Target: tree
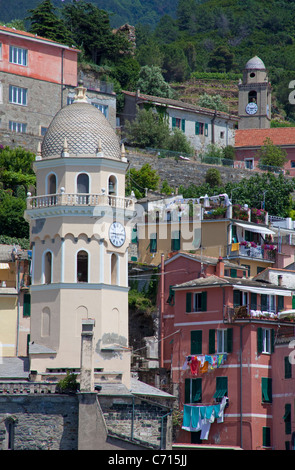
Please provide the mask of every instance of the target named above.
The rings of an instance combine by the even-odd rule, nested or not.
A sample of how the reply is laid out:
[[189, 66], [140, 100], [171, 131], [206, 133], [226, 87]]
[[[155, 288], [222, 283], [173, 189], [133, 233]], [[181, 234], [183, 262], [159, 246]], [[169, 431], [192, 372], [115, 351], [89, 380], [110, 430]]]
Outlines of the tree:
[[228, 72], [232, 69], [234, 61], [234, 54], [230, 52], [226, 46], [218, 46], [213, 52], [211, 57], [208, 63], [208, 66], [212, 72]]
[[25, 19], [30, 21], [30, 26], [29, 31], [40, 36], [59, 42], [70, 45], [72, 40], [63, 20], [59, 18], [55, 13], [56, 9], [53, 5], [51, 0], [44, 0], [35, 8], [27, 11], [32, 14]]
[[168, 149], [175, 152], [184, 153], [190, 155], [194, 155], [194, 149], [185, 135], [180, 129], [176, 128], [174, 128], [168, 139], [167, 146]]
[[23, 186], [26, 195], [30, 188], [30, 186], [35, 186], [36, 178], [32, 166], [35, 156], [34, 154], [20, 147], [13, 149], [11, 149], [7, 146], [0, 150], [0, 181], [2, 184], [4, 189], [11, 189], [15, 195], [19, 186]]
[[221, 186], [222, 182], [221, 176], [219, 170], [215, 168], [211, 168], [207, 170], [205, 178], [206, 183], [209, 184], [209, 185], [211, 188]]
[[152, 109], [139, 109], [136, 118], [131, 122], [127, 121], [125, 124], [125, 135], [128, 141], [131, 145], [140, 147], [141, 148], [149, 147], [156, 148], [165, 148], [170, 133], [168, 123], [165, 119]]
[[270, 138], [266, 138], [262, 147], [257, 151], [257, 155], [259, 158], [259, 166], [263, 168], [264, 166], [271, 167], [275, 167], [267, 169], [274, 172], [277, 168], [283, 168], [284, 165], [287, 159], [286, 151], [274, 145]]
[[24, 238], [29, 238], [29, 224], [25, 220], [23, 216], [26, 205], [26, 201], [22, 198], [12, 196], [12, 191], [8, 190], [0, 190], [0, 235], [6, 235], [11, 237]]
[[210, 95], [206, 93], [204, 93], [204, 94], [200, 96], [198, 101], [198, 105], [205, 108], [213, 109], [226, 112], [228, 111], [228, 107], [222, 102], [222, 97], [218, 94], [214, 95]]
[[183, 48], [173, 42], [172, 44], [166, 45], [162, 48], [164, 54], [163, 65], [163, 75], [166, 81], [170, 82], [172, 81], [181, 82], [187, 79], [189, 76], [190, 71], [187, 58], [184, 53]]
[[160, 68], [155, 66], [145, 66], [140, 69], [139, 78], [137, 84], [137, 88], [139, 88], [141, 92], [147, 94], [162, 97], [173, 98], [173, 92], [170, 86], [164, 79]]
[[126, 194], [129, 195], [131, 194], [131, 191], [134, 191], [136, 198], [139, 199], [145, 196], [145, 191], [146, 189], [150, 190], [154, 190], [158, 189], [160, 178], [156, 171], [148, 164], [144, 164], [139, 171], [133, 168], [128, 171], [126, 175]]
[[71, 33], [73, 40], [77, 46], [85, 51], [86, 56], [96, 64], [101, 64], [106, 59], [114, 60], [130, 50], [131, 46], [127, 38], [123, 32], [113, 33], [111, 27], [108, 13], [99, 9], [96, 5], [82, 1], [69, 3], [64, 6], [63, 11], [63, 15], [66, 24]]

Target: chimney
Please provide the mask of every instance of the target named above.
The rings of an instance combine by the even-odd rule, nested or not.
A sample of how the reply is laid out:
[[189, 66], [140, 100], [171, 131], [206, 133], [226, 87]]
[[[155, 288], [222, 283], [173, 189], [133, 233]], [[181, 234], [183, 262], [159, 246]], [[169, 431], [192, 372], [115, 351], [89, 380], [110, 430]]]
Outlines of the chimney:
[[216, 275], [219, 277], [224, 277], [224, 262], [222, 257], [220, 256], [219, 255], [218, 261], [216, 267]]
[[93, 358], [93, 333], [94, 323], [95, 323], [93, 319], [83, 319], [82, 322], [81, 345], [81, 355], [80, 378], [80, 392], [94, 392], [94, 381]]

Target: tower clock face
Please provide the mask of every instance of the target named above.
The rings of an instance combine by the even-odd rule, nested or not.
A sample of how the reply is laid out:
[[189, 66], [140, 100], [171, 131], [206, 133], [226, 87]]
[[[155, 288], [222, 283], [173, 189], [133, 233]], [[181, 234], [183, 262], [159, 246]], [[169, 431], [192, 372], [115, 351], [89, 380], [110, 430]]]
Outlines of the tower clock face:
[[256, 103], [255, 102], [251, 102], [247, 104], [246, 109], [246, 113], [250, 115], [251, 115], [255, 114], [258, 110], [258, 107]]
[[126, 237], [125, 229], [123, 225], [121, 223], [117, 222], [113, 222], [110, 227], [109, 232], [109, 238], [112, 244], [116, 247], [120, 247], [124, 244]]

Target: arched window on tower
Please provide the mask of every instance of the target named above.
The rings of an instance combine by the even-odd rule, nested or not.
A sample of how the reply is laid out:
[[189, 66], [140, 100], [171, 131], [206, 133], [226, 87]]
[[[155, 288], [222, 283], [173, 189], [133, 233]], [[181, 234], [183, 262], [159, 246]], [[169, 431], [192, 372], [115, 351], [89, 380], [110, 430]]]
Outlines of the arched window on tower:
[[78, 199], [78, 203], [81, 204], [88, 204], [89, 196], [88, 197], [89, 191], [89, 177], [86, 173], [82, 173], [78, 175], [77, 180], [77, 193], [79, 194]]
[[49, 251], [47, 251], [44, 255], [44, 283], [46, 284], [50, 284], [52, 281], [52, 253]]
[[257, 103], [257, 92], [255, 90], [251, 90], [248, 95], [248, 100], [249, 104], [251, 102]]
[[113, 285], [117, 285], [118, 283], [118, 255], [114, 253], [111, 256], [111, 284]]
[[47, 189], [48, 195], [50, 195], [48, 199], [49, 199], [49, 205], [53, 205], [56, 204], [56, 198], [57, 186], [56, 175], [54, 174], [50, 174], [48, 177], [47, 185]]
[[108, 194], [111, 196], [116, 196], [117, 194], [117, 178], [113, 175], [112, 174], [109, 178], [108, 183]]
[[77, 282], [88, 282], [88, 253], [84, 250], [80, 250], [77, 254]]

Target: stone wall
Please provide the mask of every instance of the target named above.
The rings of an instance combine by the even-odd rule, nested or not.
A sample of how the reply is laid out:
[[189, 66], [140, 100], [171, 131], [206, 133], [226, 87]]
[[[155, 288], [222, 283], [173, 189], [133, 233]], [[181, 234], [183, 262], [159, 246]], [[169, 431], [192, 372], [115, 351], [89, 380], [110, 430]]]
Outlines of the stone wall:
[[166, 179], [171, 187], [179, 187], [181, 184], [187, 187], [191, 184], [199, 185], [204, 183], [207, 170], [213, 167], [218, 169], [221, 175], [222, 181], [224, 184], [230, 182], [238, 182], [245, 178], [249, 178], [255, 174], [253, 171], [245, 169], [237, 169], [230, 167], [216, 165], [202, 164], [196, 161], [177, 160], [173, 158], [160, 158], [156, 156], [145, 153], [136, 153], [135, 151], [129, 150], [127, 157], [130, 163], [130, 168], [134, 168], [138, 170], [146, 163], [150, 164], [152, 168], [157, 171], [162, 181]]
[[31, 395], [5, 395], [0, 396], [0, 449], [4, 450], [9, 448], [9, 433], [13, 433], [12, 441], [14, 450], [76, 450], [78, 446], [78, 413], [79, 409], [77, 396], [61, 395], [52, 395], [48, 394], [44, 395], [37, 394]]

